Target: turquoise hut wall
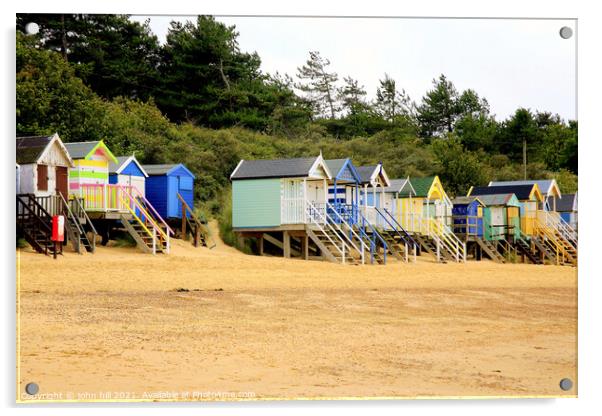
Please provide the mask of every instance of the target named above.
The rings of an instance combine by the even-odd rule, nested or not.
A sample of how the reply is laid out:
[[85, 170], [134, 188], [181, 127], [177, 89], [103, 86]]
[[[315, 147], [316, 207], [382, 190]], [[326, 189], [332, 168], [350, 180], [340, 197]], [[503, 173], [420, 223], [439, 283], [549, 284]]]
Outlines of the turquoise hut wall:
[[273, 227], [278, 227], [281, 223], [281, 180], [278, 178], [274, 179], [258, 179], [236, 180], [232, 182], [232, 219], [234, 228]]

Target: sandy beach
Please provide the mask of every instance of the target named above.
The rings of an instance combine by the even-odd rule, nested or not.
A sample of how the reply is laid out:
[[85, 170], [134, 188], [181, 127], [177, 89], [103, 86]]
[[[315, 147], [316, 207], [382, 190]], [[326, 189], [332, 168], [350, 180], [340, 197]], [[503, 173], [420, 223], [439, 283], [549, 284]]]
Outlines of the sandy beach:
[[[321, 262], [245, 255], [219, 242], [215, 249], [195, 248], [187, 242], [175, 240], [170, 255], [146, 255], [133, 248], [98, 247], [96, 255], [67, 253], [57, 260], [22, 249], [17, 255], [19, 270], [19, 392], [32, 380], [41, 386], [37, 399], [130, 400], [230, 400], [234, 399], [475, 396], [575, 396], [577, 392], [577, 271], [572, 267], [512, 264], [502, 265], [488, 261], [438, 265], [427, 255], [410, 265], [391, 260], [387, 266], [346, 266]], [[573, 389], [564, 393], [557, 384], [567, 376], [575, 382]]]

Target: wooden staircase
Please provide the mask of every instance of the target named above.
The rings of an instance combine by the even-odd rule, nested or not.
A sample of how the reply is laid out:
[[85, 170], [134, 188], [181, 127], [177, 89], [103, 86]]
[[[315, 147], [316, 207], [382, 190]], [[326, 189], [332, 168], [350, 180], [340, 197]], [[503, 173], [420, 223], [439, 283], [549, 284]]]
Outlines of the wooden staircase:
[[315, 228], [307, 227], [307, 233], [309, 237], [316, 245], [320, 250], [323, 257], [332, 262], [353, 265], [357, 265], [361, 264], [361, 255], [358, 253], [351, 250], [343, 252], [337, 242], [341, 242], [340, 237], [334, 230]]
[[560, 260], [557, 256], [554, 250], [543, 240], [537, 237], [532, 237], [531, 240], [532, 245], [532, 249], [540, 259], [543, 264], [547, 260], [553, 264], [559, 264]]
[[305, 211], [305, 216], [308, 221], [306, 227], [306, 232], [309, 238], [319, 249], [323, 257], [327, 260], [335, 263], [356, 265], [365, 264], [365, 256], [366, 246], [364, 242], [365, 236], [361, 236], [348, 222], [344, 220], [336, 210], [328, 203], [324, 206], [319, 207], [306, 200]]
[[495, 242], [478, 238], [476, 240], [477, 243], [492, 261], [499, 263], [506, 263], [506, 259], [500, 252], [499, 242]]
[[[77, 199], [72, 199], [68, 202], [59, 191], [56, 195], [38, 196], [30, 195], [29, 198], [34, 198], [37, 203], [42, 206], [44, 210], [49, 216], [51, 222], [51, 217], [55, 215], [62, 215], [64, 218], [65, 244], [70, 243], [76, 252], [82, 254], [86, 252], [94, 253], [95, 249], [95, 242], [97, 233], [89, 218], [82, 207], [81, 202]], [[87, 236], [89, 232], [92, 236]]]
[[120, 221], [128, 232], [134, 239], [141, 250], [145, 252], [155, 254], [160, 253], [169, 254], [170, 248], [170, 235], [171, 229], [166, 225], [161, 217], [157, 214], [153, 214], [148, 209], [150, 205], [147, 200], [145, 205], [142, 204], [139, 197], [134, 196], [134, 192], [119, 185], [120, 190], [117, 194], [122, 206], [126, 208], [129, 213], [120, 214]]
[[376, 212], [379, 216], [384, 227], [379, 231], [385, 240], [390, 251], [393, 256], [406, 262], [409, 262], [409, 256], [410, 250], [413, 254], [413, 260], [416, 261], [416, 257], [420, 251], [420, 246], [400, 224], [390, 212], [386, 209], [375, 208]]
[[536, 264], [543, 264], [543, 261], [541, 257], [536, 254], [532, 248], [529, 242], [522, 238], [516, 238], [514, 241], [514, 246], [517, 250], [517, 252], [527, 258], [531, 263]]
[[54, 243], [51, 239], [52, 235], [52, 219], [49, 213], [37, 202], [34, 194], [16, 194], [16, 223], [17, 233], [22, 235], [25, 240], [39, 253], [51, 255], [57, 254]]
[[[466, 246], [464, 242], [459, 239], [441, 219], [432, 217], [419, 217], [419, 227], [412, 236], [419, 243], [422, 248], [430, 254], [434, 255], [437, 260], [443, 262], [449, 261], [458, 262], [466, 262]], [[436, 256], [438, 251], [439, 257]]]
[[455, 254], [448, 249], [445, 245], [439, 243], [439, 259], [437, 256], [437, 241], [432, 237], [418, 233], [415, 233], [413, 236], [414, 240], [420, 245], [422, 250], [435, 257], [439, 262], [443, 263], [447, 263], [447, 261], [455, 262], [456, 260]]
[[186, 202], [182, 196], [178, 192], [177, 196], [182, 205], [182, 219], [181, 234], [183, 239], [187, 238], [188, 232], [192, 238], [192, 244], [196, 247], [200, 246], [207, 247], [210, 249], [216, 248], [216, 243], [211, 234], [206, 222], [202, 222], [194, 213], [190, 206]]
[[80, 241], [83, 241], [80, 247], [84, 246], [87, 252], [95, 253], [96, 243], [98, 233], [87, 213], [84, 208], [81, 198], [73, 197], [69, 199], [68, 204], [71, 212], [74, 218], [77, 222], [81, 231], [80, 234]]
[[154, 234], [139, 217], [132, 215], [122, 214], [120, 220], [128, 232], [134, 239], [137, 245], [143, 252], [155, 254], [158, 253], [168, 253], [167, 241], [164, 239], [158, 239], [156, 233]]
[[565, 236], [558, 227], [551, 223], [546, 221], [539, 216], [534, 221], [536, 234], [534, 241], [538, 243], [538, 247], [541, 251], [546, 252], [547, 257], [553, 257], [555, 264], [562, 265], [567, 263], [576, 266], [577, 264], [577, 249], [569, 239], [565, 237]]

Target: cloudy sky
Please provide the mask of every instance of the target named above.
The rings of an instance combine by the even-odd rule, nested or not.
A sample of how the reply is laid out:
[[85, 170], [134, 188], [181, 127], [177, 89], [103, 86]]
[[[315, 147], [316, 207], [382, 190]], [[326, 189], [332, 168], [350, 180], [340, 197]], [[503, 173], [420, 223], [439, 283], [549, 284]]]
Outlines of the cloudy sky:
[[[576, 47], [575, 36], [566, 41], [559, 36], [560, 27], [567, 26], [575, 30], [575, 20], [478, 20], [456, 19], [348, 18], [224, 17], [217, 16], [217, 20], [236, 27], [239, 33], [239, 44], [241, 49], [249, 52], [256, 51], [262, 59], [262, 69], [269, 73], [277, 72], [295, 75], [298, 67], [306, 61], [310, 50], [316, 50], [331, 60], [331, 68], [341, 77], [350, 75], [365, 86], [369, 97], [373, 98], [380, 78], [387, 73], [419, 103], [426, 90], [431, 88], [433, 79], [443, 72], [459, 90], [471, 88], [489, 101], [492, 111], [498, 119], [503, 119], [520, 107], [560, 114], [565, 119], [576, 119]], [[194, 17], [144, 16], [132, 16], [133, 20], [142, 21], [149, 19], [153, 31], [163, 43], [171, 20], [194, 20]]]

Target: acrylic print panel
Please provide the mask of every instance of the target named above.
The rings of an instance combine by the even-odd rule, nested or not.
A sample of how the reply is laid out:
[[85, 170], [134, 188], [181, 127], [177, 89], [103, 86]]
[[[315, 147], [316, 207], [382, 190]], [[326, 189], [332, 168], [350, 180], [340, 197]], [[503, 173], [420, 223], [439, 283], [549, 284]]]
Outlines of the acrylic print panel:
[[[16, 37], [17, 213], [18, 401], [166, 401], [365, 398], [480, 397], [577, 397], [577, 207], [576, 20], [567, 20], [77, 15], [19, 14]], [[56, 173], [68, 171], [68, 196], [51, 189]], [[343, 191], [347, 198], [328, 198]], [[286, 191], [294, 181], [294, 195]]]

